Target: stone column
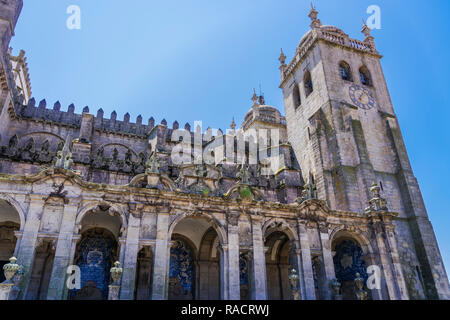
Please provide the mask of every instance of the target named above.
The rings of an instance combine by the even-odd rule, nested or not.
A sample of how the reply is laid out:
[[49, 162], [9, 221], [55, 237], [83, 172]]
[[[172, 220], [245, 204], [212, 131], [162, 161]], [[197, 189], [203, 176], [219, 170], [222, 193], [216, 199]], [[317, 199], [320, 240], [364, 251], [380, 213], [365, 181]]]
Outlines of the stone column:
[[136, 273], [137, 258], [139, 249], [139, 240], [140, 218], [137, 214], [130, 213], [129, 217], [128, 226], [127, 236], [126, 240], [123, 267], [123, 272], [121, 282], [120, 300], [133, 300], [134, 297]]
[[301, 266], [302, 270], [300, 276], [300, 283], [303, 283], [304, 291], [302, 293], [302, 297], [307, 300], [316, 300], [314, 279], [313, 272], [311, 254], [309, 239], [306, 227], [307, 221], [302, 220], [298, 219], [298, 227], [300, 243], [300, 250]]
[[20, 285], [21, 291], [19, 295], [19, 300], [26, 296], [27, 291], [32, 270], [31, 269], [34, 261], [36, 242], [45, 203], [42, 195], [31, 194], [29, 197], [29, 203], [23, 235], [17, 257], [23, 267], [23, 271], [24, 273], [22, 281]]
[[331, 250], [331, 243], [328, 232], [328, 227], [326, 223], [318, 223], [319, 230], [322, 250], [323, 265], [325, 273], [325, 276], [327, 284], [327, 289], [325, 293], [325, 299], [329, 300], [333, 299], [331, 290], [329, 285], [332, 280], [336, 278], [333, 258]]
[[153, 270], [152, 295], [152, 300], [163, 300], [168, 298], [168, 275], [170, 259], [170, 250], [168, 240], [169, 214], [168, 209], [166, 209], [162, 212], [158, 212], [157, 217], [157, 232], [153, 255]]
[[228, 246], [224, 244], [220, 245], [221, 244], [218, 244], [218, 248], [220, 252], [220, 299], [223, 300], [228, 300], [229, 295], [228, 280], [227, 274], [228, 272]]
[[121, 237], [118, 239], [119, 245], [119, 253], [118, 260], [121, 264], [122, 266], [124, 263], [125, 255], [126, 241], [127, 239], [123, 237]]
[[238, 224], [239, 214], [233, 213], [232, 216], [229, 216], [228, 223], [228, 270], [224, 271], [228, 273], [228, 282], [229, 294], [228, 298], [231, 300], [240, 300], [240, 293], [239, 252], [239, 229]]
[[63, 299], [64, 293], [65, 280], [67, 275], [67, 267], [69, 266], [72, 243], [73, 233], [75, 225], [75, 222], [78, 210], [79, 200], [70, 199], [70, 202], [64, 206], [64, 210], [59, 234], [56, 245], [55, 256], [47, 296], [47, 300], [59, 300]]
[[294, 265], [290, 265], [289, 275], [293, 274], [292, 273], [292, 269], [295, 269], [296, 273], [298, 277], [298, 281], [299, 299], [297, 300], [306, 300], [306, 294], [305, 283], [303, 280], [304, 276], [303, 275], [301, 253], [301, 249], [298, 249], [298, 248], [295, 241], [292, 241], [290, 247], [291, 245], [291, 249], [289, 253], [289, 254], [294, 260]]
[[252, 217], [252, 230], [253, 252], [251, 280], [252, 284], [251, 289], [251, 299], [256, 300], [267, 300], [267, 284], [266, 265], [264, 249], [264, 242], [262, 232], [262, 217], [257, 217]]
[[[69, 260], [68, 266], [72, 265], [76, 262], [74, 260], [75, 256], [76, 248], [78, 242], [81, 238], [81, 235], [77, 234], [73, 234], [72, 239], [70, 250], [69, 258], [68, 262]], [[66, 280], [63, 289], [63, 293], [62, 300], [67, 300], [68, 298], [68, 288], [67, 283], [69, 274], [66, 274]]]

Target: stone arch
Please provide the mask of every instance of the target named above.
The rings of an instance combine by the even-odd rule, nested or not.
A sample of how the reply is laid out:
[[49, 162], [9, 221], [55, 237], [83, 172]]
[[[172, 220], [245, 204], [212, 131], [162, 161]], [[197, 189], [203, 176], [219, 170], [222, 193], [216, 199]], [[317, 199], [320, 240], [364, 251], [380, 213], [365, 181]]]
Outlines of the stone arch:
[[275, 231], [278, 231], [286, 233], [290, 240], [296, 242], [300, 239], [298, 239], [298, 235], [295, 229], [292, 228], [284, 219], [278, 218], [273, 218], [268, 220], [263, 224], [262, 229], [262, 233], [264, 237], [265, 238]]
[[168, 233], [169, 240], [170, 239], [176, 226], [183, 220], [190, 217], [196, 217], [201, 218], [208, 221], [217, 233], [219, 237], [219, 241], [221, 245], [228, 244], [227, 238], [227, 234], [221, 222], [215, 217], [211, 214], [207, 213], [198, 214], [194, 214], [185, 212], [182, 212], [177, 215], [174, 220], [170, 223]]
[[362, 248], [365, 255], [374, 254], [373, 246], [371, 244], [367, 237], [362, 233], [364, 232], [359, 232], [350, 230], [345, 226], [341, 226], [331, 231], [329, 238], [330, 238], [330, 244], [332, 245], [335, 241], [340, 239], [342, 238], [346, 238], [351, 239], [357, 242], [361, 247]]
[[313, 92], [314, 88], [313, 82], [312, 79], [311, 73], [308, 69], [308, 71], [306, 71], [303, 77], [303, 85], [304, 87], [305, 97], [307, 97]]
[[352, 70], [350, 66], [346, 61], [343, 60], [339, 62], [339, 74], [340, 72], [341, 79], [348, 81], [353, 82], [353, 79]]
[[[219, 299], [221, 295], [221, 284], [222, 266], [220, 262], [224, 258], [221, 252], [217, 251], [216, 240], [221, 244], [226, 244], [225, 230], [213, 216], [209, 214], [190, 214], [182, 213], [177, 216], [171, 224], [169, 230], [169, 238], [172, 244], [171, 249], [169, 273], [170, 274], [169, 285], [169, 298], [174, 299], [199, 299], [204, 300]], [[192, 261], [186, 258], [190, 255], [185, 252], [187, 247], [191, 248], [192, 254]], [[182, 268], [188, 268], [189, 272], [183, 272]], [[186, 281], [191, 281], [188, 286]], [[181, 265], [180, 261], [184, 261]]]
[[118, 243], [114, 234], [110, 231], [101, 227], [94, 227], [83, 231], [82, 236], [77, 244], [73, 263], [79, 266], [81, 273], [81, 289], [72, 289], [68, 298], [75, 300], [107, 300], [108, 286], [110, 282], [110, 269], [115, 261], [118, 259]]
[[[373, 259], [372, 250], [370, 244], [361, 233], [346, 229], [342, 227], [333, 231], [331, 237], [331, 248], [333, 252], [333, 260], [336, 276], [336, 277], [341, 284], [341, 294], [345, 300], [353, 300], [357, 299], [354, 280], [357, 274], [358, 273], [366, 282], [368, 278], [367, 271], [367, 264], [369, 259]], [[371, 298], [370, 290], [365, 289], [369, 292], [369, 298]]]
[[25, 223], [25, 217], [24, 210], [22, 206], [17, 200], [10, 196], [6, 194], [2, 193], [0, 193], [0, 199], [5, 201], [14, 208], [17, 213], [19, 217], [20, 223], [19, 231], [23, 231], [23, 230]]
[[362, 65], [359, 69], [360, 79], [362, 84], [368, 86], [373, 86], [373, 83], [371, 73], [369, 70], [366, 65]]
[[291, 296], [288, 275], [289, 277], [289, 270], [293, 267], [298, 268], [295, 262], [295, 257], [292, 250], [295, 244], [289, 236], [286, 229], [280, 230], [277, 228], [273, 228], [266, 235], [264, 244], [267, 249], [265, 256], [266, 263], [267, 285], [267, 292], [269, 300], [289, 300]]
[[181, 234], [174, 234], [171, 243], [169, 269], [169, 277], [168, 281], [169, 283], [168, 298], [178, 300], [192, 300], [198, 298], [197, 294], [198, 288], [197, 282], [196, 280], [199, 274], [197, 260], [198, 251], [193, 242], [187, 237]]
[[115, 143], [109, 143], [99, 146], [94, 152], [94, 153], [98, 152], [96, 151], [101, 149], [105, 150], [108, 147], [120, 146], [121, 147], [127, 149], [125, 150], [130, 150], [135, 157], [139, 156], [138, 155], [135, 151], [128, 146], [124, 144], [113, 142]]
[[93, 210], [103, 207], [107, 208], [111, 212], [117, 214], [121, 221], [121, 227], [119, 233], [119, 235], [125, 236], [127, 231], [128, 223], [124, 208], [120, 205], [104, 201], [94, 201], [86, 204], [78, 211], [75, 223], [75, 228], [76, 228], [75, 232], [78, 233], [81, 231], [82, 223], [83, 219]]

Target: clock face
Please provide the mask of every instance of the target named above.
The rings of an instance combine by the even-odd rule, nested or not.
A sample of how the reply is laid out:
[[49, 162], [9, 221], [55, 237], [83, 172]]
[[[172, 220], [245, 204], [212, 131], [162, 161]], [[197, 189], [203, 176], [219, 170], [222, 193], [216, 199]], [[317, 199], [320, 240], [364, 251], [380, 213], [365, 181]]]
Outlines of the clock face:
[[358, 85], [352, 85], [349, 89], [349, 93], [350, 97], [354, 104], [355, 104], [360, 108], [367, 110], [371, 109], [376, 106], [375, 105], [375, 100], [369, 90]]

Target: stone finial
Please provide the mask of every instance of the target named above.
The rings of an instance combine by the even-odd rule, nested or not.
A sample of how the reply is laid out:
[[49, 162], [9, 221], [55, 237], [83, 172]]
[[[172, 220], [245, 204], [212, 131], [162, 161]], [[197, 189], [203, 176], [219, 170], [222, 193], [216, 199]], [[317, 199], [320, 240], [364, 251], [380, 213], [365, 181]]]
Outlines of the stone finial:
[[258, 104], [258, 97], [256, 93], [255, 89], [253, 89], [253, 95], [251, 99], [253, 102], [253, 106], [259, 105]]
[[127, 112], [124, 116], [124, 121], [125, 123], [129, 123], [130, 119], [130, 114]]
[[284, 66], [285, 66], [286, 58], [286, 57], [282, 49], [281, 50], [281, 51], [280, 55], [278, 59], [279, 60], [281, 65]]
[[123, 269], [119, 266], [121, 265], [119, 261], [117, 261], [114, 263], [114, 267], [111, 268], [110, 271], [112, 282], [114, 284], [118, 283], [119, 280], [123, 272]]
[[20, 266], [17, 264], [16, 263], [17, 259], [14, 257], [12, 257], [8, 260], [10, 261], [9, 263], [4, 265], [3, 268], [4, 274], [7, 282], [11, 282], [11, 280], [17, 272], [19, 270]]
[[117, 119], [117, 115], [116, 111], [113, 111], [111, 114], [110, 118], [113, 122], [114, 121]]
[[172, 126], [173, 130], [178, 130], [179, 129], [179, 125], [178, 121], [174, 121], [174, 122]]
[[342, 295], [340, 294], [341, 284], [336, 278], [335, 278], [330, 281], [330, 286], [334, 300], [342, 300]]
[[138, 115], [137, 119], [136, 120], [136, 124], [138, 125], [142, 125], [142, 119], [143, 119], [141, 115]]
[[60, 111], [61, 107], [61, 103], [58, 101], [54, 103], [53, 110], [56, 111]]
[[69, 105], [68, 108], [68, 113], [69, 113], [73, 114], [75, 111], [75, 106], [73, 103]]
[[231, 122], [230, 127], [232, 130], [233, 132], [234, 130], [235, 132], [236, 124], [233, 116], [232, 120], [232, 124]]
[[371, 29], [369, 28], [363, 18], [363, 27], [361, 31], [365, 36], [364, 42], [371, 50], [376, 51], [376, 47], [375, 43], [374, 38], [375, 37], [371, 36]]
[[67, 170], [72, 170], [72, 167], [71, 169], [73, 163], [72, 154], [70, 150], [70, 146], [72, 142], [72, 135], [68, 134], [65, 141], [63, 148], [57, 152], [55, 165], [53, 165], [57, 168], [63, 168]]
[[191, 128], [190, 124], [188, 123], [186, 123], [184, 127], [185, 130], [189, 132], [190, 132]]
[[261, 95], [260, 94], [259, 99], [258, 103], [259, 101], [259, 105], [265, 105], [265, 99], [263, 95]]
[[290, 283], [292, 295], [292, 299], [295, 300], [300, 300], [300, 292], [298, 284], [299, 284], [299, 277], [297, 273], [296, 269], [292, 268], [291, 270], [288, 278]]
[[162, 125], [167, 126], [167, 122], [166, 119], [163, 119], [161, 122]]
[[386, 211], [388, 210], [387, 206], [387, 202], [386, 199], [382, 198], [380, 194], [380, 188], [376, 182], [374, 182], [370, 189], [371, 194], [372, 192], [372, 197], [369, 201], [369, 205], [365, 210], [367, 213], [377, 211]]
[[314, 7], [312, 3], [311, 4], [311, 8], [310, 12], [308, 16], [311, 20], [312, 21], [310, 25], [310, 26], [312, 29], [317, 28], [319, 28], [322, 24], [320, 20], [319, 18], [318, 20], [318, 13], [319, 13]]
[[360, 273], [357, 273], [356, 272], [354, 281], [356, 289], [356, 295], [359, 301], [360, 300], [366, 300], [367, 298], [368, 293], [364, 290], [364, 282], [365, 282], [364, 278], [361, 277]]
[[82, 112], [85, 113], [89, 113], [89, 108], [90, 107], [86, 106], [84, 107]]
[[363, 26], [361, 31], [366, 37], [366, 38], [371, 36], [371, 30], [367, 25], [364, 19], [362, 20], [363, 22]]

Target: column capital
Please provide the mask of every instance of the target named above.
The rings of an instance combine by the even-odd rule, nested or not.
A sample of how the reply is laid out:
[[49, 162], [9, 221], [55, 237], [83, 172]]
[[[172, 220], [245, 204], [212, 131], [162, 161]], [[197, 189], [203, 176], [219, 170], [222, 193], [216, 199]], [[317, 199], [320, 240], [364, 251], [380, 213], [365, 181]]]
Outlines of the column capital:
[[218, 243], [217, 246], [217, 248], [219, 251], [226, 252], [228, 251], [228, 244], [222, 244]]
[[23, 235], [23, 231], [15, 230], [14, 232], [14, 236], [18, 239], [16, 240], [20, 240], [21, 239]]
[[33, 203], [43, 203], [45, 202], [45, 198], [44, 195], [40, 194], [30, 194], [28, 195], [30, 204]]

